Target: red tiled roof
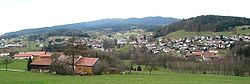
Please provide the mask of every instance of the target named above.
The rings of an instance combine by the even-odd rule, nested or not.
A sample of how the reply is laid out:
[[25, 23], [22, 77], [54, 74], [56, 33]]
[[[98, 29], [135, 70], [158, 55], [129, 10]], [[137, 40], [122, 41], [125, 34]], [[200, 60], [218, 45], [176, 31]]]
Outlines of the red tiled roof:
[[53, 55], [51, 54], [41, 54], [37, 56], [41, 57], [51, 57]]
[[76, 65], [88, 66], [92, 66], [97, 62], [98, 58], [91, 58], [83, 57], [79, 59], [76, 63]]
[[203, 55], [205, 57], [215, 57], [215, 53], [211, 52], [204, 52]]
[[30, 64], [33, 65], [50, 65], [52, 63], [52, 59], [50, 58], [40, 58], [35, 60]]
[[51, 57], [52, 54], [50, 52], [46, 52], [46, 55], [44, 51], [38, 51], [36, 52], [19, 52], [19, 54], [15, 54], [14, 57], [29, 57], [33, 56], [46, 57]]
[[192, 54], [196, 56], [202, 56], [202, 52], [193, 52]]
[[12, 57], [29, 57], [33, 56], [33, 54], [16, 54]]
[[37, 51], [33, 52], [19, 52], [19, 54], [31, 54], [36, 55], [39, 54], [37, 55], [44, 54], [45, 54], [45, 51]]

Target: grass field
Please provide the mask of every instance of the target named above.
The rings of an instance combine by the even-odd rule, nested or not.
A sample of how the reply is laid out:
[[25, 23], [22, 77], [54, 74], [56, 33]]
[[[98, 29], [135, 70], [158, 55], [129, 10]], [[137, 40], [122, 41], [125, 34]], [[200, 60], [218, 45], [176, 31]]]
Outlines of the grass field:
[[[45, 73], [25, 72], [2, 71], [0, 69], [0, 84], [88, 84], [139, 84], [250, 84], [250, 78], [248, 77], [225, 76], [223, 75], [211, 75], [195, 74], [191, 74], [175, 73], [167, 70], [159, 69], [161, 70], [153, 71], [151, 76], [148, 71], [138, 72], [132, 72], [131, 74], [119, 75], [105, 75], [85, 76], [70, 76], [52, 75], [49, 73]], [[13, 63], [9, 64], [9, 69], [12, 69], [25, 70], [27, 61], [25, 60], [15, 60]], [[4, 68], [5, 66], [0, 64], [0, 68]]]
[[139, 36], [143, 34], [142, 32], [127, 32], [125, 33], [116, 33], [114, 36], [114, 38], [119, 39], [126, 38], [130, 36], [138, 37]]
[[[250, 26], [240, 26], [236, 27], [237, 29], [237, 33], [240, 34], [245, 34], [250, 35]], [[241, 29], [246, 28], [243, 30]]]
[[[13, 62], [9, 64], [8, 65], [8, 69], [15, 69], [22, 70], [26, 70], [27, 60], [13, 60]], [[0, 64], [0, 69], [5, 69], [5, 65]], [[0, 61], [2, 60], [1, 58]]]
[[40, 50], [42, 49], [36, 46], [37, 43], [33, 41], [24, 41], [22, 42], [27, 45], [26, 46], [25, 48], [20, 48], [16, 50], [19, 52], [26, 52], [33, 51]]
[[185, 74], [175, 73], [167, 71], [154, 71], [152, 75], [149, 75], [148, 72], [135, 72], [131, 74], [123, 75], [105, 75], [85, 76], [69, 76], [51, 75], [47, 73], [42, 73], [22, 72], [1, 71], [0, 72], [0, 84], [250, 84], [250, 78], [248, 77], [240, 77], [230, 76], [214, 75], [210, 75], [190, 74]]
[[[235, 34], [245, 34], [250, 35], [250, 29], [247, 28], [250, 27], [250, 26], [237, 26], [236, 28], [236, 32], [190, 32], [183, 30], [179, 30], [175, 32], [173, 32], [165, 36], [167, 38], [183, 38], [187, 37], [200, 36], [213, 36], [218, 35], [231, 36]], [[245, 30], [242, 30], [242, 28], [245, 28]]]
[[183, 30], [178, 30], [180, 31], [173, 32], [165, 36], [168, 38], [182, 38], [186, 37], [201, 36], [212, 36], [219, 35], [230, 36], [234, 34], [231, 32], [190, 32]]
[[122, 52], [130, 52], [128, 51], [133, 49], [133, 45], [127, 44], [129, 45], [126, 45], [120, 48], [119, 51]]

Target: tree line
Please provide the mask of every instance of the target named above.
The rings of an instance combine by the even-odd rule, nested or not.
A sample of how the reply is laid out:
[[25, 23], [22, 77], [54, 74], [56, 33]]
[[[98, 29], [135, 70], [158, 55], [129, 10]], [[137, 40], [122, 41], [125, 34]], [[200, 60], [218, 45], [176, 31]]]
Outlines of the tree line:
[[182, 20], [166, 26], [166, 27], [159, 29], [156, 34], [155, 37], [158, 37], [166, 35], [172, 32], [174, 32], [178, 30], [183, 30], [196, 32], [209, 31], [216, 32], [227, 31], [231, 31], [233, 30], [235, 26], [250, 25], [250, 19], [248, 18], [239, 17], [227, 16], [208, 15], [202, 15], [204, 16], [192, 17], [194, 18], [184, 19]]

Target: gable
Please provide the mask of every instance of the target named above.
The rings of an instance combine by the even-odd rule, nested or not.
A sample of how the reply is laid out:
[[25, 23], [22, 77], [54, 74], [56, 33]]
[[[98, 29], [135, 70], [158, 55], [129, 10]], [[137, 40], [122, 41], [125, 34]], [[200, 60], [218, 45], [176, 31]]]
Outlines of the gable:
[[35, 60], [30, 64], [33, 65], [51, 65], [52, 61], [52, 59], [50, 58], [39, 58]]
[[98, 58], [93, 58], [81, 57], [76, 63], [75, 65], [82, 66], [95, 66], [93, 65], [97, 62]]

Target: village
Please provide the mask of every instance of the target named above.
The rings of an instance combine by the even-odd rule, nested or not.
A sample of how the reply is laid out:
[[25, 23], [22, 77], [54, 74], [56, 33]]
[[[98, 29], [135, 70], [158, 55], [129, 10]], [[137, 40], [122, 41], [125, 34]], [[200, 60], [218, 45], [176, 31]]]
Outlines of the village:
[[250, 18], [249, 5], [249, 0], [185, 0], [0, 0], [1, 17], [0, 32], [0, 84], [201, 84], [250, 84]]
[[[222, 36], [224, 35], [214, 36], [198, 36], [182, 38], [177, 39], [160, 37], [160, 38], [153, 39], [153, 33], [147, 32], [142, 31], [144, 30], [132, 30], [127, 32], [121, 32], [110, 34], [104, 34], [100, 36], [102, 38], [85, 38], [87, 37], [76, 38], [73, 44], [76, 45], [86, 45], [90, 49], [96, 51], [107, 52], [111, 52], [116, 51], [128, 45], [133, 46], [128, 50], [133, 50], [139, 48], [143, 48], [147, 52], [154, 54], [163, 53], [174, 53], [175, 56], [189, 59], [193, 58], [197, 61], [210, 61], [219, 60], [223, 59], [225, 52], [234, 45], [234, 43], [241, 41], [246, 42], [250, 42], [250, 36], [244, 35]], [[69, 37], [58, 37], [54, 38], [51, 38], [44, 41], [37, 39], [34, 41], [38, 44], [35, 46], [41, 48], [41, 50], [25, 51], [16, 51], [12, 49], [21, 49], [27, 47], [27, 45], [21, 41], [24, 39], [18, 39], [7, 41], [3, 39], [1, 41], [1, 48], [0, 57], [9, 56], [16, 60], [27, 60], [32, 59], [32, 63], [30, 63], [30, 69], [34, 71], [41, 72], [49, 72], [53, 62], [65, 62], [69, 63], [68, 67], [74, 67], [74, 72], [78, 74], [91, 75], [101, 73], [100, 69], [97, 69], [98, 64], [102, 64], [99, 62], [99, 58], [89, 57], [78, 55], [74, 57], [74, 62], [72, 65], [72, 57], [71, 57], [63, 52], [64, 48], [59, 46], [66, 46], [68, 43]], [[117, 73], [121, 73], [124, 71], [111, 67], [109, 72]], [[53, 55], [55, 54], [59, 55], [55, 58]], [[60, 51], [56, 51], [57, 48]], [[132, 33], [134, 34], [127, 34]]]

